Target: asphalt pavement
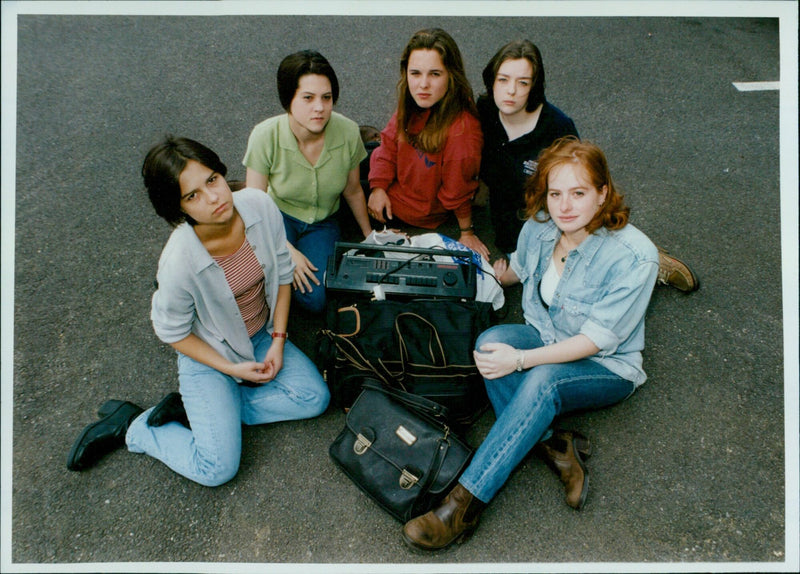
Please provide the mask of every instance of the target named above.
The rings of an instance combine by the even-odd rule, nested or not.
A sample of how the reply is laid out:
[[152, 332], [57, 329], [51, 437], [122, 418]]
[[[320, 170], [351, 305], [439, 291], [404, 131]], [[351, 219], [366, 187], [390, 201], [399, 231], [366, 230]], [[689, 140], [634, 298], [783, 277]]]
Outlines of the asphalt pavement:
[[[797, 228], [790, 228], [782, 246], [780, 221], [797, 222], [796, 194], [781, 206], [781, 175], [796, 174], [796, 155], [781, 165], [781, 132], [798, 126], [780, 124], [778, 90], [739, 92], [731, 83], [781, 80], [779, 23], [772, 6], [743, 18], [727, 12], [712, 16], [502, 16], [509, 3], [482, 17], [468, 15], [472, 3], [463, 2], [463, 11], [426, 16], [217, 15], [213, 16], [19, 14], [17, 21], [15, 220], [9, 219], [4, 173], [3, 223], [14, 222], [14, 268], [8, 270], [5, 243], [3, 273], [13, 272], [13, 339], [3, 331], [3, 571], [369, 572], [787, 570], [797, 567], [797, 354], [784, 358], [784, 343], [796, 341], [796, 323], [784, 331], [784, 319], [796, 320], [797, 268], [781, 258], [797, 253]], [[613, 174], [632, 208], [632, 223], [693, 267], [701, 281], [701, 290], [688, 295], [666, 287], [656, 288], [648, 312], [645, 366], [649, 379], [629, 400], [612, 408], [565, 417], [560, 424], [586, 432], [593, 442], [588, 502], [580, 513], [565, 505], [559, 479], [537, 458], [526, 459], [483, 515], [482, 524], [469, 542], [435, 554], [412, 553], [401, 543], [400, 524], [361, 493], [333, 464], [326, 450], [343, 425], [343, 413], [331, 408], [319, 419], [245, 428], [241, 470], [231, 482], [213, 489], [196, 485], [151, 458], [119, 450], [86, 472], [69, 472], [64, 461], [73, 440], [106, 398], [125, 398], [146, 407], [177, 387], [174, 351], [155, 337], [148, 315], [158, 257], [171, 229], [155, 215], [143, 190], [139, 169], [147, 149], [166, 132], [191, 137], [215, 149], [229, 168], [229, 179], [244, 179], [242, 160], [251, 128], [281, 110], [274, 80], [279, 60], [298, 49], [317, 48], [332, 62], [342, 88], [336, 110], [360, 123], [383, 128], [393, 111], [400, 53], [413, 31], [436, 25], [449, 31], [461, 48], [473, 90], [483, 92], [480, 71], [497, 49], [512, 38], [531, 38], [544, 54], [548, 99], [573, 118], [582, 136], [606, 150]], [[295, 343], [313, 357], [322, 319], [294, 313], [288, 328]], [[478, 445], [494, 419], [490, 411], [467, 434]], [[520, 322], [519, 291], [511, 289], [506, 320]], [[479, 235], [489, 244], [488, 207], [475, 211]], [[785, 33], [797, 34], [796, 6]]]

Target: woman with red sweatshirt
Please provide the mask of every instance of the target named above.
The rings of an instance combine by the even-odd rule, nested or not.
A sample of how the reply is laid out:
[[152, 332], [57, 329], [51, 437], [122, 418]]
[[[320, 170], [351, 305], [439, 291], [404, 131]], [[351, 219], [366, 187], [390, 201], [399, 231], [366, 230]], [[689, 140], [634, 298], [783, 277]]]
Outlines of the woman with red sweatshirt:
[[418, 31], [411, 39], [401, 56], [401, 77], [398, 83], [398, 108], [381, 134], [381, 144], [373, 153], [370, 160], [368, 211], [371, 217], [381, 222], [400, 227], [403, 223], [432, 230], [444, 223], [452, 211], [458, 221], [461, 243], [489, 259], [489, 250], [475, 234], [472, 219], [472, 199], [478, 187], [482, 141], [482, 135], [470, 85], [465, 73], [461, 54], [454, 40], [443, 30], [435, 28]]

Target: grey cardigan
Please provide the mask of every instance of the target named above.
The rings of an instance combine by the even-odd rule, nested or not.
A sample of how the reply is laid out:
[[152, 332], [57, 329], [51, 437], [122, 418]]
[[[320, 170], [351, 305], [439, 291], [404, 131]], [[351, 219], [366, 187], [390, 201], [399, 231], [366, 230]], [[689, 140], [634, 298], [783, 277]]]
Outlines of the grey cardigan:
[[[235, 363], [255, 360], [253, 347], [237, 304], [222, 269], [209, 254], [189, 224], [183, 223], [173, 231], [160, 256], [157, 275], [158, 287], [152, 298], [151, 318], [156, 335], [167, 344], [175, 343], [193, 333], [206, 342], [227, 359]], [[287, 247], [282, 215], [272, 199], [260, 189], [247, 188], [233, 194], [234, 205], [244, 222], [246, 237], [264, 271], [266, 297], [271, 309], [275, 309], [279, 285], [292, 283], [294, 266]], [[272, 316], [266, 327], [272, 330]]]

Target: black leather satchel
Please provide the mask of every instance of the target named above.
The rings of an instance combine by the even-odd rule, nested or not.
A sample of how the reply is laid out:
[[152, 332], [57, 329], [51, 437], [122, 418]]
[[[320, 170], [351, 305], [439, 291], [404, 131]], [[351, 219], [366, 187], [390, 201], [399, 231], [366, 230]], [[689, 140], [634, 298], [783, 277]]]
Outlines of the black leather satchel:
[[374, 380], [365, 380], [361, 392], [347, 413], [345, 427], [330, 446], [329, 453], [332, 459], [359, 488], [399, 521], [405, 522], [428, 511], [441, 501], [454, 486], [471, 459], [473, 451], [441, 421], [446, 418], [446, 408], [423, 397], [388, 388]]

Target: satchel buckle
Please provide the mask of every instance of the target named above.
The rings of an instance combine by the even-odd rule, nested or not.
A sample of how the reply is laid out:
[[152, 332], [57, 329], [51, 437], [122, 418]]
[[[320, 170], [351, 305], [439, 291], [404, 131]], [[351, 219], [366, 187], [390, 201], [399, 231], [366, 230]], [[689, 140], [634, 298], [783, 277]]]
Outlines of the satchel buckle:
[[353, 449], [356, 454], [360, 456], [364, 454], [371, 446], [372, 442], [365, 437], [364, 435], [359, 433], [354, 444]]
[[418, 483], [419, 478], [410, 472], [406, 469], [403, 469], [399, 480], [399, 485], [402, 489], [407, 490], [411, 489], [414, 485]]

